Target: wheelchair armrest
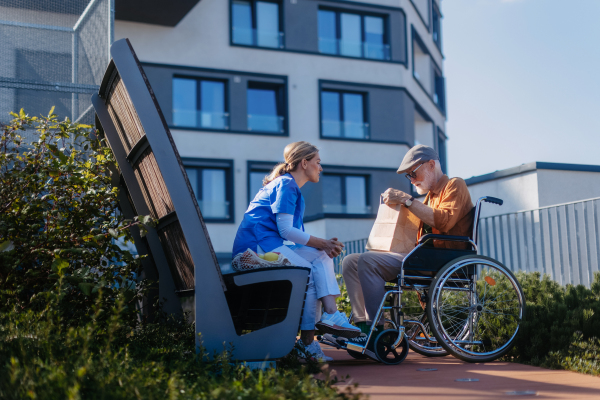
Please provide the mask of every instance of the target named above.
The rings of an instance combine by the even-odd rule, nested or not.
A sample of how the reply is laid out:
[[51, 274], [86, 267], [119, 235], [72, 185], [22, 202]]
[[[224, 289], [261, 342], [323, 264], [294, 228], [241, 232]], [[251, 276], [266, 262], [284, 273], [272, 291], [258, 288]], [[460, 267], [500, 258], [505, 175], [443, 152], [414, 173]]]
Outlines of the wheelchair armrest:
[[449, 235], [431, 234], [427, 234], [425, 235], [419, 239], [419, 244], [421, 244], [428, 240], [432, 239], [448, 241], [466, 242], [470, 242], [471, 240], [472, 239], [467, 236], [453, 236]]

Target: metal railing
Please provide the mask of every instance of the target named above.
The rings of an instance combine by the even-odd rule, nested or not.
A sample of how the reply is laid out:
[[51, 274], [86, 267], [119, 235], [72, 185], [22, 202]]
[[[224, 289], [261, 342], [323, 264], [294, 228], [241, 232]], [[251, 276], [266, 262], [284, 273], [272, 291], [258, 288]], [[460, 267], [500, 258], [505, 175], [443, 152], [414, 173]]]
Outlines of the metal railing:
[[549, 275], [552, 279], [561, 284], [580, 284], [590, 287], [594, 274], [599, 269], [600, 251], [599, 218], [598, 211], [600, 197], [580, 201], [567, 203], [530, 210], [481, 218], [479, 230], [479, 253], [498, 260], [514, 271], [538, 272]]
[[345, 245], [344, 252], [339, 256], [334, 259], [334, 269], [336, 274], [342, 274], [342, 261], [345, 256], [356, 253], [361, 253], [365, 252], [365, 247], [368, 239], [360, 239], [358, 240], [344, 242], [344, 247]]

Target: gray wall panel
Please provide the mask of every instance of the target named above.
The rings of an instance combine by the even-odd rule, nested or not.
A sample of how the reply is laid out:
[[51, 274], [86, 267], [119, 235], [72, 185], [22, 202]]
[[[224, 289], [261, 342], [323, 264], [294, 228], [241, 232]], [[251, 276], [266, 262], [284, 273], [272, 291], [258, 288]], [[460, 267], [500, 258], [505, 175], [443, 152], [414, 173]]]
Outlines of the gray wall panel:
[[290, 2], [284, 2], [284, 6], [283, 10], [284, 14], [285, 44], [286, 49], [293, 50], [313, 52], [318, 52], [318, 3], [314, 1], [299, 0], [295, 5]]

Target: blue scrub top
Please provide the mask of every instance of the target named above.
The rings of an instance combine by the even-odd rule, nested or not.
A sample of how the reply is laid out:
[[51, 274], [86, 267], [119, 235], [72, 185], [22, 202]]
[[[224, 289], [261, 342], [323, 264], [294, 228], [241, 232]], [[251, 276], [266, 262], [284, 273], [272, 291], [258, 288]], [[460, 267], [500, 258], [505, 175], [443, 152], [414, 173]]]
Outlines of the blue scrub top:
[[293, 214], [293, 227], [304, 230], [302, 221], [305, 209], [305, 204], [300, 189], [292, 176], [288, 173], [277, 178], [262, 188], [251, 202], [238, 229], [233, 247], [233, 256], [250, 249], [256, 252], [258, 244], [266, 253], [283, 245], [284, 239], [280, 236], [277, 226], [276, 217], [277, 213]]

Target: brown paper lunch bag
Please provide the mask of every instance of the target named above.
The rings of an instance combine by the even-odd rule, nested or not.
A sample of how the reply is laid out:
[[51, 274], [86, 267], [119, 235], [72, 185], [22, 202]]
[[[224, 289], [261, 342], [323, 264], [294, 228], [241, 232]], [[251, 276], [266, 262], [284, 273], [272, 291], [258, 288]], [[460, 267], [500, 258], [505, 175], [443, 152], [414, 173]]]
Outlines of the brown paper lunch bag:
[[399, 253], [407, 253], [414, 249], [418, 231], [421, 221], [404, 206], [400, 204], [387, 205], [380, 201], [380, 204], [376, 220], [372, 229], [366, 245], [366, 250]]

